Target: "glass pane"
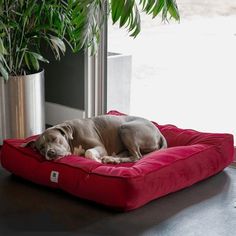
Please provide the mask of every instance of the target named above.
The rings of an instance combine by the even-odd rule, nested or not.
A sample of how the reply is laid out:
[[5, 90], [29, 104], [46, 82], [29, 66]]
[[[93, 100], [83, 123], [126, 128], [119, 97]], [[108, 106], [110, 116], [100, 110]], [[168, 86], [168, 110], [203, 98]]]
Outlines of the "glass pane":
[[130, 38], [125, 30], [119, 29], [117, 25], [113, 25], [109, 21], [108, 40], [108, 51], [119, 55], [117, 60], [108, 58], [108, 109], [119, 109], [130, 114], [142, 116], [162, 124], [170, 123], [185, 128], [190, 128], [208, 132], [227, 132], [236, 134], [236, 118], [235, 103], [236, 99], [235, 86], [236, 36], [236, 1], [208, 0], [204, 1], [194, 0], [178, 0], [178, 4], [181, 17], [180, 23], [170, 20], [168, 24], [161, 22], [161, 18], [154, 19], [142, 13], [142, 30], [136, 39]]

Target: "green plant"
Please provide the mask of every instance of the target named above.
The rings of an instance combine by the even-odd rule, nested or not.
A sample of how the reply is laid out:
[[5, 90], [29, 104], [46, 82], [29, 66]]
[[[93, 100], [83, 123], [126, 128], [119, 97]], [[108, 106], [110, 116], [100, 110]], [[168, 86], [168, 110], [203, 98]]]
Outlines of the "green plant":
[[141, 0], [137, 1], [133, 0], [111, 0], [110, 3], [112, 19], [113, 23], [119, 22], [120, 27], [126, 26], [129, 32], [131, 32], [130, 36], [136, 37], [140, 31], [141, 22], [140, 17], [140, 9], [146, 13], [146, 14], [150, 14], [154, 18], [162, 12], [162, 20], [168, 20], [168, 14], [176, 20], [179, 20], [179, 14], [177, 6], [175, 0]]
[[9, 74], [14, 75], [20, 75], [25, 74], [29, 71], [31, 72], [38, 71], [40, 66], [38, 61], [49, 62], [40, 54], [40, 48], [43, 40], [51, 47], [56, 59], [60, 59], [60, 54], [65, 52], [66, 47], [64, 42], [67, 42], [71, 46], [70, 42], [67, 41], [66, 34], [70, 33], [69, 30], [74, 30], [71, 24], [71, 13], [68, 9], [69, 5], [65, 1], [51, 0], [44, 0], [40, 1], [32, 0], [0, 0], [0, 71], [3, 77], [7, 79]]
[[131, 36], [136, 37], [140, 31], [140, 9], [155, 17], [161, 13], [163, 20], [168, 19], [168, 14], [177, 20], [179, 19], [178, 9], [175, 0], [139, 0], [138, 2], [134, 0], [38, 0], [0, 0], [0, 72], [6, 81], [9, 75], [21, 75], [38, 71], [40, 67], [40, 61], [48, 63], [48, 60], [43, 57], [41, 47], [43, 42], [50, 46], [56, 59], [60, 59], [61, 55], [65, 53], [67, 45], [75, 52], [83, 48], [91, 47], [94, 54], [99, 43], [101, 28], [108, 15], [111, 15], [114, 23], [119, 22], [120, 27], [127, 27]]

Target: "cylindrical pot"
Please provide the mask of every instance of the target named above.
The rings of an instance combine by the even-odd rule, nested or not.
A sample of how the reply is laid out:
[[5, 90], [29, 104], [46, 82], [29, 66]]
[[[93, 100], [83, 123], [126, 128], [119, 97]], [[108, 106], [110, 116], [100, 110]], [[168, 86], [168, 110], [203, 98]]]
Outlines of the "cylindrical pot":
[[4, 81], [4, 79], [0, 76], [0, 144], [2, 144], [3, 140], [7, 138], [24, 138], [36, 134], [42, 133], [45, 128], [45, 107], [44, 84], [44, 71], [42, 71], [37, 73], [23, 76], [10, 76], [8, 81]]

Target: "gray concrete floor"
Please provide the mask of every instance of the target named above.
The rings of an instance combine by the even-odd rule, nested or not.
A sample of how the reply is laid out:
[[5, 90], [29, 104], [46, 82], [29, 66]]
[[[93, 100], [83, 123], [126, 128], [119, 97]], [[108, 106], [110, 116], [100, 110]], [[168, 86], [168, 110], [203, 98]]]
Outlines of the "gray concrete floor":
[[73, 197], [68, 194], [30, 183], [10, 174], [1, 168], [0, 169], [0, 235], [39, 235], [47, 233], [51, 235], [99, 235], [103, 236], [110, 235], [114, 236], [117, 235], [125, 236], [140, 235], [191, 236], [200, 236], [204, 235], [211, 236], [230, 236], [235, 235], [236, 229], [236, 169], [231, 168], [227, 168], [222, 172], [217, 175], [188, 188], [153, 201], [140, 209], [125, 213], [118, 213], [100, 206], [96, 204]]

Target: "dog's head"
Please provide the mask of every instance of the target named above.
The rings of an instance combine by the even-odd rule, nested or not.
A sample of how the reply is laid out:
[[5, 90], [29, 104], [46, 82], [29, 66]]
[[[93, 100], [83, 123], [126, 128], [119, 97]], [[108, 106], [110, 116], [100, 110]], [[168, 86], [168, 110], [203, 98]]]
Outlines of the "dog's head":
[[40, 135], [37, 140], [32, 142], [32, 141], [26, 144], [25, 146], [30, 146], [37, 149], [47, 160], [52, 160], [69, 155], [71, 155], [72, 151], [71, 152], [70, 142], [73, 138], [73, 131], [70, 125], [66, 124], [60, 124], [62, 125], [57, 125], [50, 128], [49, 128]]

